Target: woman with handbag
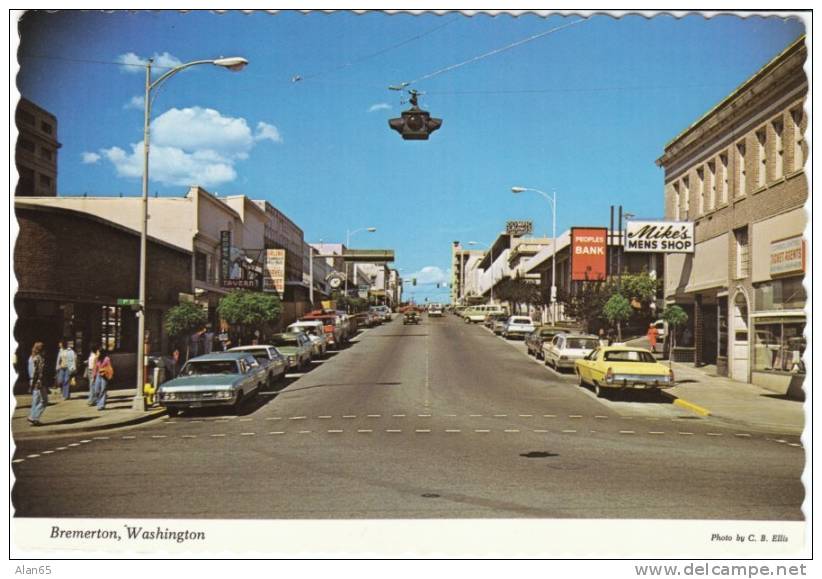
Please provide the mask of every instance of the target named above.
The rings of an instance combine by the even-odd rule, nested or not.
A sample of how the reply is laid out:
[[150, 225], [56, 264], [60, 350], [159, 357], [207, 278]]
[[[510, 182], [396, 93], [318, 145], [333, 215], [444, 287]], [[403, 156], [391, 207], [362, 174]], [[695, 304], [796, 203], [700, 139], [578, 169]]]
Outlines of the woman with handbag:
[[88, 406], [92, 406], [96, 404], [97, 400], [96, 389], [96, 364], [100, 351], [98, 344], [90, 344], [90, 354], [87, 361], [86, 376], [88, 383], [89, 391], [88, 402]]
[[45, 361], [42, 354], [44, 347], [43, 342], [36, 342], [33, 347], [31, 355], [29, 359], [28, 366], [30, 389], [32, 396], [31, 411], [28, 420], [33, 426], [41, 426], [40, 419], [48, 403], [48, 388], [44, 382], [44, 377]]
[[113, 377], [114, 371], [108, 353], [107, 349], [101, 349], [99, 353], [95, 367], [96, 378], [95, 389], [95, 393], [97, 401], [97, 410], [101, 411], [105, 409], [107, 394], [107, 388]]

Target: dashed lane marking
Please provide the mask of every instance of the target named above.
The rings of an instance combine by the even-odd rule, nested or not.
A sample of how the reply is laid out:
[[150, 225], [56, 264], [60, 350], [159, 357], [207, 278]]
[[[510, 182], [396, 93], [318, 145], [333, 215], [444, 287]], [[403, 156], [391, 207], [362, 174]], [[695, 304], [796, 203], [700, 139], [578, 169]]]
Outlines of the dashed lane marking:
[[518, 433], [521, 431], [518, 429], [505, 429], [504, 432], [507, 433]]
[[297, 434], [309, 434], [313, 432], [309, 430], [302, 430], [297, 432], [299, 433]]
[[459, 429], [446, 429], [445, 432], [448, 433], [459, 433], [462, 431]]
[[457, 415], [455, 414], [446, 414], [443, 416], [448, 417], [457, 417]]
[[608, 419], [608, 416], [599, 415], [595, 415], [594, 418], [597, 419]]
[[343, 418], [346, 419], [354, 419], [358, 417], [355, 415], [343, 415]]
[[419, 414], [416, 416], [421, 417], [430, 417], [433, 415], [429, 414]]
[[50, 450], [45, 450], [44, 452], [43, 450], [41, 454], [52, 454], [56, 451]]
[[318, 416], [318, 419], [331, 419], [332, 417], [333, 416], [324, 415], [322, 416]]
[[750, 437], [752, 436], [748, 433], [735, 433], [735, 436], [740, 437]]
[[266, 420], [272, 420], [270, 421], [278, 420], [282, 420], [282, 417], [267, 417]]
[[662, 431], [649, 431], [648, 434], [655, 435], [663, 435], [666, 433]]
[[508, 415], [506, 414], [496, 414], [492, 416], [494, 417], [499, 418], [505, 417], [508, 417]]
[[358, 429], [357, 432], [360, 433], [371, 433], [374, 431], [370, 429]]
[[240, 436], [253, 436], [257, 433], [251, 432], [245, 432], [240, 434], [242, 435]]
[[556, 415], [552, 414], [544, 414], [543, 417], [546, 418], [556, 418]]
[[183, 435], [182, 438], [189, 438], [194, 439], [192, 438], [197, 438], [197, 435]]
[[529, 414], [519, 414], [519, 417], [524, 418], [530, 418], [534, 416], [530, 414]]
[[27, 458], [31, 459], [40, 457], [40, 454], [29, 454], [31, 455], [27, 455], [26, 459]]
[[82, 444], [86, 444], [91, 442], [91, 440], [87, 439], [83, 440], [78, 441]]
[[400, 433], [403, 431], [400, 429], [386, 429], [385, 432], [390, 433]]
[[165, 435], [152, 435], [151, 438], [154, 439], [163, 439], [168, 437]]
[[393, 414], [392, 417], [397, 418], [402, 418], [407, 416], [404, 414]]
[[415, 432], [418, 433], [429, 433], [432, 431], [429, 429], [416, 429]]
[[286, 433], [283, 431], [272, 431], [268, 433], [271, 435], [282, 435]]
[[708, 436], [721, 436], [724, 434], [720, 433], [715, 433], [709, 432], [705, 434]]
[[797, 443], [788, 443], [789, 446], [796, 447], [802, 447], [802, 445]]
[[332, 430], [327, 430], [328, 433], [343, 433], [344, 431], [340, 429], [330, 429]]
[[240, 418], [239, 421], [242, 422], [249, 422], [253, 420], [253, 418]]
[[563, 433], [577, 433], [577, 430], [569, 429], [565, 430], [562, 430]]
[[541, 429], [534, 429], [533, 432], [538, 433], [547, 433], [548, 431], [549, 430]]
[[107, 436], [97, 436], [99, 437], [94, 437], [94, 440], [108, 440], [111, 438]]
[[620, 430], [619, 433], [622, 434], [635, 434], [635, 431], [631, 430]]
[[12, 463], [20, 463], [25, 461], [25, 459], [16, 459], [12, 460]]
[[294, 417], [290, 417], [289, 420], [302, 420], [306, 419], [306, 416], [296, 416]]
[[382, 416], [379, 414], [368, 414], [367, 417], [370, 418], [379, 418]]
[[81, 445], [78, 443], [71, 443], [67, 445], [70, 447], [77, 447]]
[[475, 429], [474, 432], [477, 433], [490, 433], [490, 430], [486, 429]]
[[55, 449], [58, 451], [68, 450], [67, 449], [67, 447], [59, 447]]
[[580, 419], [584, 416], [580, 415], [569, 415], [569, 418], [574, 419]]
[[680, 432], [677, 434], [682, 435], [692, 435], [695, 433], [689, 432]]
[[481, 414], [471, 414], [468, 416], [474, 418], [479, 417], [483, 417], [483, 415]]
[[223, 433], [219, 433], [217, 434], [210, 434], [210, 437], [224, 437], [227, 435]]

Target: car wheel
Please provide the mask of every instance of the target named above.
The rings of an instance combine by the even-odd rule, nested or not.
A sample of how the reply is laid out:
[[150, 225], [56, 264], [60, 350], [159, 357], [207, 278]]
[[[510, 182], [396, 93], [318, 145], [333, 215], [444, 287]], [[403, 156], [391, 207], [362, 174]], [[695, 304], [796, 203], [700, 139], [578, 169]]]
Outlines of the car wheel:
[[233, 408], [235, 413], [239, 414], [240, 411], [244, 400], [243, 392], [241, 390], [238, 394], [237, 400], [235, 401], [234, 406]]
[[578, 369], [577, 371], [578, 385], [581, 387], [585, 387], [586, 384], [583, 378], [582, 374]]
[[166, 410], [169, 417], [175, 417], [179, 415], [181, 411], [177, 408], [171, 407], [166, 407]]
[[596, 396], [602, 398], [606, 398], [607, 390], [599, 385], [599, 383], [595, 382], [594, 385], [594, 389]]

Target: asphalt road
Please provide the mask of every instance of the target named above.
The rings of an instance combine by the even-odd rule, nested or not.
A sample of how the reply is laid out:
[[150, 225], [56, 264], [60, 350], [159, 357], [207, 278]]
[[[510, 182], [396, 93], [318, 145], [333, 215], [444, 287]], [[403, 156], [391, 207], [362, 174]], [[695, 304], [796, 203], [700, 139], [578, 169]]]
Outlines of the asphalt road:
[[406, 327], [398, 320], [363, 333], [352, 347], [328, 357], [303, 376], [292, 376], [282, 390], [263, 394], [238, 415], [209, 411], [192, 412], [137, 427], [81, 436], [25, 441], [16, 451], [12, 465], [17, 480], [11, 497], [18, 517], [124, 517], [304, 519], [333, 518], [586, 518], [800, 520], [804, 490], [800, 480], [806, 457], [798, 441], [726, 426], [688, 413], [656, 397], [602, 400], [576, 385], [572, 375], [560, 376], [528, 358], [521, 343], [511, 343], [448, 315]]

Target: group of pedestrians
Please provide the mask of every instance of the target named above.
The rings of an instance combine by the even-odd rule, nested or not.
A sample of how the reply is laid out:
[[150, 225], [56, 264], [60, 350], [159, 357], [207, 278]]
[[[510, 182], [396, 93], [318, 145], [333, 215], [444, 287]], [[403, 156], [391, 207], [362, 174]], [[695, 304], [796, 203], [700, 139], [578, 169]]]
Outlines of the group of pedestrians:
[[[92, 343], [85, 373], [89, 386], [88, 405], [97, 407], [98, 412], [104, 410], [106, 406], [108, 386], [113, 377], [114, 371], [108, 351]], [[29, 390], [32, 396], [31, 408], [28, 422], [34, 426], [42, 425], [40, 420], [48, 404], [49, 388], [45, 380], [44, 342], [36, 342], [33, 346], [28, 362]], [[77, 357], [70, 342], [60, 342], [55, 367], [55, 385], [62, 395], [63, 400], [70, 400], [72, 387], [76, 385], [77, 365]]]

